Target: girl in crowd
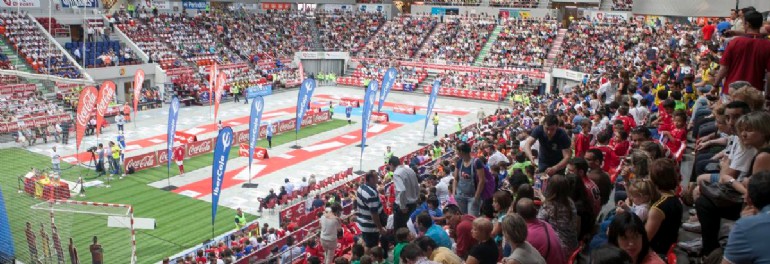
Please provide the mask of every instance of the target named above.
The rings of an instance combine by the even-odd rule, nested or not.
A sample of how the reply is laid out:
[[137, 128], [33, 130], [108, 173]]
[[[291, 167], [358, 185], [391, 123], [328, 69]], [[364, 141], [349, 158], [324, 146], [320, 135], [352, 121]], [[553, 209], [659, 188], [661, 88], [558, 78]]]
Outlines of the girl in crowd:
[[634, 264], [666, 264], [650, 247], [650, 242], [647, 236], [643, 221], [636, 214], [630, 213], [621, 213], [616, 215], [608, 230], [608, 243], [623, 249], [629, 254]]

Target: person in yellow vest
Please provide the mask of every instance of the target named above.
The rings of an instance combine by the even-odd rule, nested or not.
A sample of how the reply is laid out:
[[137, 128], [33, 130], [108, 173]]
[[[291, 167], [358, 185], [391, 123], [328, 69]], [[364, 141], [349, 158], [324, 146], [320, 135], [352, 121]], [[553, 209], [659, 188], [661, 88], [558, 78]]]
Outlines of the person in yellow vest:
[[433, 160], [437, 160], [441, 157], [443, 153], [443, 149], [440, 146], [438, 141], [434, 141], [434, 146], [432, 150], [432, 158]]
[[121, 170], [120, 169], [120, 165], [119, 163], [121, 150], [119, 146], [112, 141], [111, 142], [110, 140], [109, 145], [111, 152], [111, 159], [109, 159], [110, 165], [112, 169], [112, 171], [110, 175], [110, 177], [114, 176], [116, 174], [120, 174]]
[[237, 211], [235, 217], [235, 223], [236, 229], [240, 229], [239, 230], [244, 228], [247, 222], [246, 223], [246, 218], [244, 213], [242, 212], [241, 208], [237, 208]]
[[387, 146], [386, 151], [384, 154], [384, 163], [387, 164], [390, 159], [394, 154], [392, 151], [390, 146]]
[[461, 134], [462, 130], [462, 122], [461, 118], [458, 117], [457, 129], [457, 133], [460, 134]]
[[234, 102], [240, 102], [239, 98], [240, 92], [240, 88], [238, 84], [234, 84], [231, 89], [231, 92], [233, 96], [234, 100]]
[[438, 112], [435, 112], [433, 118], [432, 117], [434, 128], [434, 137], [437, 137], [438, 133], [437, 129], [439, 124], [439, 119]]

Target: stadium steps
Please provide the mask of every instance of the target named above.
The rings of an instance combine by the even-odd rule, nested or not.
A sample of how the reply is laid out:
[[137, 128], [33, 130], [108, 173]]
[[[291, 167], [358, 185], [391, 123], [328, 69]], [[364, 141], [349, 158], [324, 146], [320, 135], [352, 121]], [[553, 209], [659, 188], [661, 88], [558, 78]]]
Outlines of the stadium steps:
[[549, 0], [540, 0], [538, 4], [537, 8], [543, 9], [547, 9], [551, 8], [551, 1]]
[[445, 27], [445, 23], [440, 22], [438, 23], [437, 23], [431, 28], [429, 33], [421, 40], [421, 42], [416, 50], [415, 54], [413, 54], [413, 57], [417, 57], [424, 47], [428, 40], [432, 38], [432, 36], [438, 32], [437, 29], [439, 29], [439, 27]]
[[438, 73], [432, 72], [429, 71], [426, 78], [415, 87], [415, 91], [422, 91], [422, 88], [427, 87], [429, 87], [434, 83], [432, 82], [438, 78]]
[[31, 67], [26, 61], [21, 59], [11, 45], [9, 45], [5, 38], [2, 38], [2, 41], [0, 41], [0, 49], [2, 49], [2, 53], [7, 56], [13, 65], [15, 66], [16, 70], [22, 71], [30, 73], [35, 73]]
[[557, 54], [561, 54], [562, 50], [562, 46], [567, 30], [568, 29], [559, 29], [557, 35], [549, 52], [547, 56], [547, 59], [544, 66], [544, 71], [549, 71], [551, 70], [553, 66], [553, 62], [557, 55]]
[[485, 58], [498, 38], [499, 35], [503, 28], [503, 26], [498, 24], [490, 35], [487, 41], [474, 62], [474, 66], [480, 66], [481, 63]]
[[602, 0], [600, 6], [600, 10], [605, 11], [612, 11], [614, 4], [613, 0]]
[[317, 23], [320, 23], [320, 17], [314, 17], [316, 18], [312, 18], [312, 22], [310, 24], [310, 28], [313, 42], [311, 43], [313, 50], [318, 51], [323, 51], [324, 49], [319, 37], [320, 36], [320, 32], [317, 26]]

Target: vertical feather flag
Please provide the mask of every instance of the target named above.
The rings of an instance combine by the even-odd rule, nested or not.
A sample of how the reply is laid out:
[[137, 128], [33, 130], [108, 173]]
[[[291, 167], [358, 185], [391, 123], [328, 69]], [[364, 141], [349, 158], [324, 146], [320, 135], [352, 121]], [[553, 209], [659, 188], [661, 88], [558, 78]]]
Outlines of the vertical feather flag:
[[219, 133], [216, 139], [216, 144], [214, 149], [212, 169], [212, 228], [213, 228], [217, 211], [218, 203], [220, 195], [221, 187], [223, 185], [224, 175], [226, 171], [226, 167], [233, 139], [233, 130], [229, 127], [224, 127]]
[[218, 111], [223, 90], [227, 77], [225, 73], [221, 72], [218, 76], [216, 81], [216, 85], [215, 96], [213, 97], [215, 101], [214, 104], [214, 116], [215, 124], [217, 121]]
[[435, 79], [433, 83], [427, 107], [427, 111], [425, 119], [424, 128], [423, 134], [424, 134], [426, 129], [430, 118], [431, 118], [434, 105], [437, 98], [438, 92], [440, 88], [441, 82], [439, 79]]
[[137, 70], [134, 77], [134, 90], [133, 94], [134, 94], [133, 102], [134, 120], [136, 120], [136, 115], [138, 104], [140, 97], [142, 86], [145, 78], [145, 74], [143, 70], [141, 69], [137, 69]]
[[97, 120], [96, 135], [100, 134], [101, 125], [104, 121], [104, 116], [110, 103], [113, 99], [115, 92], [116, 87], [114, 82], [110, 81], [104, 81], [100, 87], [99, 92], [97, 98], [97, 102], [96, 106], [97, 114], [96, 116]]
[[85, 131], [87, 125], [95, 108], [98, 95], [96, 88], [92, 86], [88, 86], [83, 89], [80, 94], [77, 109], [75, 121], [76, 121], [76, 149], [79, 150]]
[[362, 115], [362, 128], [361, 151], [361, 156], [362, 156], [366, 145], [367, 135], [368, 128], [371, 120], [370, 116], [374, 107], [374, 103], [376, 98], [377, 90], [379, 86], [377, 80], [372, 80], [366, 90], [364, 98], [364, 103]]
[[391, 67], [386, 72], [383, 78], [382, 85], [380, 92], [379, 101], [378, 105], [377, 112], [381, 112], [381, 109], [387, 97], [395, 82], [398, 73], [395, 68]]
[[174, 96], [172, 99], [168, 114], [167, 133], [167, 170], [171, 171], [170, 170], [171, 162], [172, 162], [173, 148], [174, 141], [179, 110], [180, 104], [178, 97]]
[[210, 66], [209, 81], [209, 96], [210, 106], [213, 105], [214, 95], [213, 95], [215, 84], [216, 86], [217, 75], [218, 69], [218, 65], [215, 63], [214, 65]]
[[249, 150], [248, 148], [249, 156], [249, 177], [251, 177], [251, 166], [253, 161], [254, 149], [256, 147], [259, 135], [259, 129], [261, 125], [261, 121], [264, 108], [264, 99], [262, 96], [258, 96], [253, 99], [251, 107], [250, 119], [249, 126]]
[[295, 133], [298, 133], [301, 127], [301, 121], [307, 111], [307, 107], [312, 97], [314, 91], [316, 87], [316, 80], [308, 78], [304, 80], [299, 90], [298, 96], [296, 116], [296, 120], [297, 120], [295, 129]]

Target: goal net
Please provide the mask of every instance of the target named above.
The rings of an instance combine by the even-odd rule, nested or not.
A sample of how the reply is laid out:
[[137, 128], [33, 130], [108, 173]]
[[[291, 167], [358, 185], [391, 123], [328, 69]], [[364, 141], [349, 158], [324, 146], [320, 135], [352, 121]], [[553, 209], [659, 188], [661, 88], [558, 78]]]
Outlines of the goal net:
[[101, 258], [104, 263], [136, 263], [136, 248], [133, 209], [130, 205], [67, 200], [52, 200], [31, 205], [35, 215], [29, 218], [28, 225], [25, 230], [28, 247], [20, 251], [28, 251], [28, 256], [19, 259], [30, 259], [30, 263], [71, 263], [72, 259], [76, 254], [81, 263], [89, 262], [93, 258]]

